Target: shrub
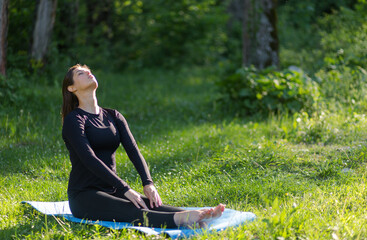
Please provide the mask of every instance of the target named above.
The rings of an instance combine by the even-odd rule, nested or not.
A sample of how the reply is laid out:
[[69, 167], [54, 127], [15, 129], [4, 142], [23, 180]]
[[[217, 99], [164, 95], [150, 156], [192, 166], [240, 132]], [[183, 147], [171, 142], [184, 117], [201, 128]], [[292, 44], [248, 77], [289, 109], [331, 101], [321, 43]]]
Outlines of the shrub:
[[317, 83], [313, 81], [306, 75], [301, 72], [290, 70], [277, 71], [271, 68], [263, 70], [258, 70], [253, 67], [239, 68], [235, 73], [224, 78], [217, 83], [222, 94], [221, 101], [231, 105], [235, 111], [241, 114], [251, 114], [259, 112], [265, 113], [270, 112], [296, 112], [302, 109], [306, 111], [312, 110], [314, 104], [317, 100], [319, 95]]
[[323, 97], [328, 100], [329, 103], [337, 102], [343, 105], [351, 105], [365, 101], [365, 97], [367, 92], [366, 86], [367, 76], [367, 71], [361, 67], [350, 67], [343, 65], [338, 66], [333, 66], [330, 68], [322, 69], [315, 74], [316, 79], [318, 80], [320, 87], [320, 91]]
[[[361, 0], [356, 4], [357, 1], [331, 1], [320, 1], [313, 3], [313, 1], [294, 1], [293, 5], [288, 2], [279, 7], [279, 24], [280, 52], [281, 66], [286, 67], [290, 65], [296, 65], [307, 70], [308, 74], [313, 74], [328, 65], [330, 58], [335, 59], [339, 58], [342, 52], [344, 65], [366, 67], [367, 42], [365, 40], [367, 36], [367, 23], [366, 25], [367, 1]], [[340, 7], [332, 7], [326, 12], [329, 14], [320, 14], [321, 9], [317, 9], [316, 5], [324, 5], [324, 8], [333, 3]]]
[[24, 97], [20, 94], [19, 93], [19, 89], [21, 89], [24, 84], [24, 78], [23, 74], [19, 71], [12, 71], [12, 70], [8, 72], [8, 78], [6, 78], [2, 75], [0, 75], [0, 105], [2, 109], [6, 106], [13, 106], [24, 100]]
[[39, 110], [41, 109], [46, 110], [50, 108], [53, 103], [60, 96], [52, 96], [52, 100], [46, 93], [51, 89], [42, 83], [39, 83], [39, 77], [36, 75], [32, 76], [28, 76], [18, 69], [8, 69], [7, 75], [6, 79], [4, 76], [0, 76], [0, 115], [7, 112], [10, 109], [26, 109]]
[[349, 66], [357, 66], [366, 67], [367, 44], [365, 40], [367, 36], [367, 19], [364, 14], [359, 11], [343, 8], [341, 10], [333, 14], [327, 15], [318, 21], [320, 29], [319, 34], [321, 38], [320, 45], [322, 52], [323, 52], [325, 65], [330, 65], [330, 59], [334, 59], [343, 64]]

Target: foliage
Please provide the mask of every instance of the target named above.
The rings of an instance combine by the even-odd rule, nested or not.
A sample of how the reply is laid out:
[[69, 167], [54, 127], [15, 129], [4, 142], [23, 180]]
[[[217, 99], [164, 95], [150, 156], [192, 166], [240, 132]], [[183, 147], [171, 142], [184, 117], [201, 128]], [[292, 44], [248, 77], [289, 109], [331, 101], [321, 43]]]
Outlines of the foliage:
[[320, 47], [320, 53], [323, 53], [319, 57], [322, 61], [314, 75], [315, 79], [320, 85], [320, 90], [327, 103], [329, 109], [331, 109], [335, 103], [347, 106], [354, 105], [354, 108], [364, 106], [366, 101], [367, 79], [366, 63], [367, 49], [366, 39], [367, 19], [362, 12], [363, 7], [359, 7], [357, 11], [341, 7], [340, 11], [323, 17], [318, 20], [319, 25]]
[[[223, 2], [212, 0], [199, 1], [195, 0], [165, 1], [151, 1], [147, 0], [133, 1], [94, 1], [94, 8], [89, 1], [79, 1], [78, 10], [75, 14], [78, 21], [72, 20], [73, 16], [68, 17], [70, 4], [76, 4], [69, 0], [63, 0], [59, 4], [57, 19], [55, 26], [55, 41], [60, 53], [65, 52], [74, 60], [82, 62], [88, 62], [89, 65], [113, 69], [137, 68], [157, 66], [169, 67], [186, 64], [207, 64], [215, 62], [225, 50], [224, 44], [226, 40], [225, 27], [227, 16]], [[93, 15], [89, 16], [89, 11], [93, 11]], [[65, 25], [64, 22], [70, 25]]]
[[[66, 68], [78, 62], [86, 63], [92, 67], [102, 67], [106, 69], [123, 69], [129, 67], [135, 68], [165, 66], [170, 67], [184, 64], [209, 65], [221, 61], [241, 62], [241, 19], [230, 19], [231, 15], [228, 11], [229, 1], [207, 0], [154, 1], [146, 0], [132, 1], [128, 0], [118, 1], [114, 0], [86, 1], [59, 0], [56, 12], [56, 19], [52, 39], [52, 43], [45, 66], [47, 74], [52, 74], [57, 67]], [[279, 2], [278, 14], [279, 18], [279, 32], [281, 47], [281, 61], [283, 68], [293, 65], [297, 65], [308, 71], [312, 70], [317, 65], [321, 66], [322, 62], [313, 65], [314, 61], [322, 60], [323, 55], [317, 50], [320, 39], [319, 29], [322, 24], [317, 21], [325, 15], [333, 13], [334, 9], [352, 8], [355, 4], [356, 0], [318, 1], [302, 1], [288, 0]], [[30, 66], [29, 52], [31, 45], [37, 1], [15, 0], [10, 2], [9, 11], [8, 56], [8, 67], [20, 69], [25, 72], [38, 71], [38, 65]], [[355, 6], [358, 12], [363, 13], [365, 5], [362, 0]], [[295, 49], [299, 54], [294, 54]], [[361, 34], [360, 39], [364, 39]]]
[[33, 34], [33, 24], [35, 16], [36, 1], [20, 0], [15, 0], [13, 1], [9, 1], [9, 22], [7, 38], [7, 68], [13, 68], [18, 69], [21, 71], [28, 71], [29, 65], [28, 67], [29, 52], [31, 45], [32, 38]]
[[[318, 3], [301, 1], [282, 4], [279, 9], [280, 15], [279, 27], [281, 39], [281, 63], [283, 67], [298, 65], [312, 76], [313, 81], [306, 81], [319, 86], [317, 91], [310, 90], [311, 98], [318, 100], [317, 112], [337, 110], [341, 105], [353, 108], [365, 109], [366, 105], [366, 48], [366, 26], [367, 20], [364, 14], [367, 4], [360, 0], [354, 10], [342, 6], [352, 6], [355, 2], [346, 2], [338, 4], [338, 8], [331, 7], [328, 13], [320, 17], [315, 13], [320, 10], [315, 7]], [[236, 110], [251, 114], [264, 109], [272, 111], [284, 108], [289, 108], [284, 101], [277, 100], [268, 96], [264, 97], [263, 93], [268, 94], [270, 90], [262, 87], [264, 74], [253, 72], [243, 74], [239, 73], [233, 74], [234, 70], [231, 64], [223, 65], [226, 69], [225, 76], [220, 82], [221, 91], [228, 103], [225, 108], [229, 105]], [[316, 107], [312, 103], [299, 99], [300, 104], [295, 108], [291, 108], [293, 112], [301, 110], [303, 102], [306, 106], [305, 110], [312, 115], [310, 106]], [[296, 14], [307, 17], [296, 18]], [[280, 96], [275, 89], [275, 96]], [[300, 8], [293, 8], [296, 4]], [[254, 79], [250, 81], [245, 79]], [[273, 107], [282, 105], [282, 107]]]
[[313, 104], [317, 101], [319, 96], [318, 87], [316, 83], [303, 73], [292, 70], [277, 71], [271, 68], [263, 70], [258, 70], [253, 67], [238, 69], [235, 74], [230, 75], [218, 82], [218, 86], [223, 94], [222, 98], [226, 103], [235, 105], [237, 111], [248, 114], [252, 114], [260, 112], [266, 113], [269, 112], [295, 112], [303, 109], [307, 111], [313, 109]]
[[0, 77], [0, 102], [3, 104], [8, 104], [9, 102], [12, 103], [17, 101], [17, 96], [13, 93], [16, 88], [15, 84], [13, 82], [5, 81], [5, 77], [1, 76]]
[[320, 29], [319, 33], [321, 37], [320, 46], [323, 53], [325, 65], [323, 66], [338, 65], [345, 65], [349, 67], [359, 66], [362, 67], [367, 67], [366, 61], [367, 59], [367, 44], [365, 40], [367, 36], [367, 18], [363, 13], [344, 8], [343, 8], [338, 12], [325, 16], [319, 20]]
[[[222, 6], [215, 1], [211, 0], [201, 1], [159, 1], [159, 3], [147, 0], [128, 3], [119, 6], [117, 11], [122, 14], [127, 11], [131, 13], [125, 17], [126, 21], [123, 29], [124, 36], [128, 36], [127, 41], [129, 48], [117, 41], [113, 44], [114, 55], [118, 61], [118, 65], [122, 67], [127, 64], [142, 66], [170, 66], [180, 64], [200, 64], [213, 62], [222, 51], [224, 38], [225, 38], [223, 30], [226, 22], [226, 15]], [[117, 31], [115, 40], [121, 35]]]
[[[279, 20], [280, 54], [282, 67], [287, 67], [291, 65], [295, 65], [307, 70], [307, 72], [312, 73], [316, 72], [324, 66], [324, 56], [335, 57], [340, 49], [343, 49], [345, 53], [351, 56], [363, 56], [363, 47], [365, 44], [362, 37], [365, 33], [362, 26], [364, 21], [363, 4], [356, 4], [357, 1], [344, 1], [289, 1], [279, 6]], [[360, 46], [361, 54], [354, 50], [350, 52], [356, 46]], [[361, 37], [355, 39], [356, 35]]]
[[322, 69], [315, 74], [316, 78], [320, 84], [320, 90], [323, 96], [332, 104], [336, 102], [340, 104], [347, 105], [353, 105], [362, 102], [366, 100], [367, 88], [367, 74], [366, 70], [361, 67], [350, 67], [342, 65], [335, 68], [326, 69]]
[[0, 106], [5, 107], [11, 105], [9, 106], [19, 105], [23, 103], [25, 98], [20, 92], [25, 86], [26, 81], [24, 75], [18, 70], [14, 71], [10, 70], [12, 71], [8, 72], [8, 77], [6, 78], [2, 75], [0, 75]]
[[[44, 83], [48, 81], [35, 75], [27, 76], [19, 70], [10, 69], [7, 74], [7, 78], [1, 77], [0, 80], [0, 127], [1, 129], [0, 134], [4, 134], [8, 137], [11, 138], [15, 137], [16, 129], [22, 128], [23, 123], [17, 122], [24, 120], [23, 117], [27, 117], [27, 112], [32, 111], [40, 113], [58, 114], [61, 108], [56, 105], [60, 104], [60, 90], [57, 88], [62, 88], [56, 83], [50, 90], [50, 85]], [[15, 111], [19, 117], [16, 121], [8, 119], [9, 112], [14, 112]], [[8, 133], [5, 129], [10, 130]], [[6, 131], [1, 133], [4, 129]]]
[[[120, 1], [111, 0], [93, 1], [84, 1], [59, 0], [56, 11], [56, 18], [52, 38], [45, 65], [41, 66], [42, 74], [52, 74], [56, 68], [66, 68], [78, 62], [86, 63], [92, 67], [101, 67], [112, 70], [130, 68], [154, 67], [158, 66], [169, 67], [185, 64], [189, 65], [196, 64], [200, 65], [211, 64], [219, 60], [228, 48], [227, 44], [228, 38], [225, 30], [228, 17], [225, 2], [213, 0], [199, 1], [195, 0], [165, 1], [151, 1], [147, 0], [133, 1], [126, 0]], [[32, 40], [37, 1], [10, 0], [9, 13], [8, 54], [8, 68], [16, 68], [28, 73], [39, 72], [39, 65], [31, 62], [29, 57]]]

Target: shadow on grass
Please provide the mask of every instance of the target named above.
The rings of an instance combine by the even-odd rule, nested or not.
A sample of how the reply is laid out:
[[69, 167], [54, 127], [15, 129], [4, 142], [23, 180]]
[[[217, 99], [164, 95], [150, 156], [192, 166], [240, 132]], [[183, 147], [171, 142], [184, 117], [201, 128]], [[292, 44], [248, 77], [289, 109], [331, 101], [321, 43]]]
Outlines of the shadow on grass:
[[57, 168], [64, 167], [65, 163], [63, 156], [66, 152], [63, 148], [63, 142], [59, 141], [51, 141], [47, 142], [40, 140], [35, 141], [33, 140], [29, 142], [23, 142], [0, 149], [0, 175], [5, 176], [14, 173], [19, 173], [32, 176], [33, 175], [38, 175], [42, 174], [41, 169], [48, 168]]

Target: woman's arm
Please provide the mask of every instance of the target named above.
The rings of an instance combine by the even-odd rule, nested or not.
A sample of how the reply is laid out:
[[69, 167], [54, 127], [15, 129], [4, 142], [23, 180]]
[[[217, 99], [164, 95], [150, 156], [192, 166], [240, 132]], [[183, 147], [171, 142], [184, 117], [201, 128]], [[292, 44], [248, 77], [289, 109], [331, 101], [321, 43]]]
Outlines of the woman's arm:
[[162, 205], [161, 199], [154, 185], [147, 165], [145, 160], [139, 150], [135, 140], [128, 126], [126, 119], [117, 111], [115, 111], [116, 123], [120, 136], [121, 142], [126, 151], [126, 152], [130, 159], [133, 163], [140, 176], [142, 180], [142, 183], [144, 187], [144, 193], [146, 197], [150, 200], [150, 207], [153, 208], [154, 206], [158, 207]]
[[84, 119], [77, 117], [79, 116], [72, 115], [65, 118], [63, 126], [62, 134], [65, 141], [72, 149], [77, 154], [78, 158], [82, 163], [85, 167], [98, 177], [112, 186], [122, 190], [124, 193], [130, 189], [127, 183], [121, 179], [101, 160], [95, 155], [94, 151], [91, 147], [89, 142], [85, 134], [84, 127]]
[[126, 120], [122, 115], [122, 114], [115, 110], [115, 119], [116, 119], [115, 123], [118, 129], [120, 136], [120, 140], [129, 158], [138, 172], [141, 178], [143, 186], [145, 186], [153, 183], [148, 167], [144, 158], [142, 155], [130, 130]]

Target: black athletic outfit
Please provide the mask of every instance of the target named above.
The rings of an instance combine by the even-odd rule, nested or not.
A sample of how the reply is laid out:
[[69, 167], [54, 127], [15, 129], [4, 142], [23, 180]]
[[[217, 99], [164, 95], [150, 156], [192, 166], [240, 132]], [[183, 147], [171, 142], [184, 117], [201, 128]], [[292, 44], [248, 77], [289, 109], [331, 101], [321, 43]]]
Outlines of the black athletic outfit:
[[[133, 163], [141, 178], [143, 186], [153, 183], [146, 163], [138, 148], [125, 119], [118, 111], [110, 109], [100, 108], [99, 114], [95, 114], [89, 113], [77, 107], [65, 117], [62, 132], [63, 139], [69, 152], [72, 165], [68, 187], [68, 195], [70, 208], [74, 216], [94, 220], [102, 220], [124, 222], [128, 222], [156, 227], [177, 227], [173, 219], [174, 212], [182, 211], [183, 209], [165, 205], [148, 210], [139, 209], [123, 195], [130, 189], [127, 183], [118, 177], [116, 173], [116, 168], [115, 153], [121, 142], [128, 156]], [[149, 208], [150, 208], [149, 200], [145, 196], [141, 196]]]

